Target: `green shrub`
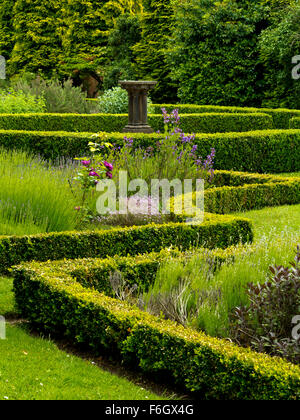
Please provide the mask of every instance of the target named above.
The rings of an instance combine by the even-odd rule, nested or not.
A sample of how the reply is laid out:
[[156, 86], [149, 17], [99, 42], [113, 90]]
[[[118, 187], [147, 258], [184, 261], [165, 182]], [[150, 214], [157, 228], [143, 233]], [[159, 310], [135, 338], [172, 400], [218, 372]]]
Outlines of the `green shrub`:
[[[97, 132], [101, 131], [112, 132], [121, 132], [128, 122], [128, 116], [124, 114], [95, 114], [91, 115], [79, 114], [20, 114], [18, 115], [0, 114], [0, 129], [18, 129], [38, 131], [60, 131], [83, 132]], [[214, 133], [217, 132], [229, 132], [234, 131], [241, 132], [256, 129], [268, 129], [272, 128], [272, 118], [264, 114], [219, 114], [187, 114], [182, 116], [181, 121], [181, 128], [185, 133], [200, 132]], [[164, 129], [163, 118], [161, 115], [149, 115], [149, 123], [155, 131]]]
[[46, 107], [45, 103], [44, 98], [41, 97], [39, 98], [32, 94], [15, 91], [12, 89], [9, 91], [4, 91], [0, 92], [0, 113], [9, 114], [32, 113], [40, 113], [45, 111]]
[[27, 95], [34, 95], [39, 98], [44, 99], [45, 103], [45, 112], [50, 113], [77, 113], [82, 114], [89, 113], [93, 111], [97, 112], [97, 106], [92, 102], [86, 101], [87, 93], [83, 92], [81, 87], [74, 87], [71, 78], [61, 83], [59, 80], [55, 79], [47, 81], [38, 77], [29, 81], [22, 78], [12, 83], [13, 86], [20, 95], [23, 91]]
[[206, 220], [201, 225], [189, 225], [185, 223], [181, 223], [114, 229], [107, 231], [54, 233], [41, 235], [20, 237], [14, 236], [0, 237], [0, 266], [2, 271], [19, 262], [32, 260], [43, 261], [67, 258], [71, 259], [87, 257], [93, 257], [104, 258], [117, 255], [121, 256], [134, 255], [149, 252], [158, 252], [163, 249], [172, 246], [185, 250], [193, 246], [212, 248], [224, 248], [237, 243], [251, 241], [253, 237], [250, 222], [246, 219], [229, 216], [206, 215]]
[[167, 45], [171, 35], [174, 21], [174, 6], [171, 0], [143, 0], [144, 11], [140, 17], [141, 38], [132, 48], [134, 54], [135, 70], [140, 80], [154, 80], [158, 82], [154, 89], [151, 92], [151, 97], [156, 101], [173, 101], [177, 99], [177, 83], [171, 79], [171, 68], [167, 58]]
[[289, 1], [287, 6], [274, 21], [272, 25], [263, 31], [259, 39], [260, 58], [264, 65], [264, 91], [263, 105], [270, 107], [275, 107], [300, 108], [300, 87], [299, 80], [294, 80], [292, 76], [292, 71], [296, 64], [292, 62], [292, 57], [300, 54], [300, 45], [299, 41], [300, 37], [299, 23], [300, 17], [300, 5], [298, 0]]
[[[99, 110], [100, 113], [109, 114], [123, 114], [128, 113], [128, 92], [120, 87], [114, 87], [104, 92], [105, 93], [98, 98]], [[152, 102], [148, 97], [148, 113], [152, 112], [151, 106]]]
[[[197, 153], [201, 156], [207, 156], [210, 152], [211, 148], [215, 148], [216, 154], [214, 167], [218, 169], [266, 173], [300, 172], [300, 130], [266, 130], [262, 131], [239, 133], [209, 134], [197, 134], [194, 141], [198, 145]], [[41, 156], [46, 159], [56, 160], [62, 156], [72, 158], [86, 155], [89, 151], [88, 144], [91, 140], [92, 133], [54, 132], [0, 130], [0, 146], [10, 149], [26, 150]], [[153, 134], [133, 134], [134, 142], [132, 146], [146, 148], [150, 146], [155, 148], [158, 140], [163, 138], [163, 135]], [[124, 133], [106, 133], [108, 141], [119, 146], [123, 144]]]
[[171, 375], [176, 383], [184, 387], [191, 392], [199, 392], [203, 399], [281, 399], [300, 400], [300, 368], [282, 360], [241, 348], [227, 341], [213, 338], [180, 326], [174, 322], [164, 321], [141, 311], [125, 302], [111, 298], [92, 289], [86, 289], [67, 273], [76, 270], [76, 262], [66, 261], [62, 263], [41, 264], [37, 263], [27, 264], [14, 268], [14, 288], [17, 305], [21, 315], [46, 332], [63, 334], [75, 341], [88, 345], [95, 351], [106, 349], [111, 354], [121, 354], [124, 361], [134, 363], [144, 371]]
[[175, 24], [172, 32], [169, 50], [169, 59], [172, 76], [179, 84], [178, 95], [182, 103], [214, 104], [218, 105], [255, 106], [260, 106], [263, 95], [262, 70], [259, 60], [258, 35], [268, 23], [268, 5], [263, 1], [234, 0], [214, 2], [205, 0], [182, 0], [175, 10]]
[[138, 80], [134, 66], [134, 56], [132, 48], [141, 39], [140, 14], [133, 14], [125, 13], [118, 16], [113, 27], [110, 31], [108, 36], [107, 53], [109, 60], [109, 64], [105, 67], [104, 80], [103, 85], [105, 90], [110, 89], [115, 86], [118, 86], [120, 80]]

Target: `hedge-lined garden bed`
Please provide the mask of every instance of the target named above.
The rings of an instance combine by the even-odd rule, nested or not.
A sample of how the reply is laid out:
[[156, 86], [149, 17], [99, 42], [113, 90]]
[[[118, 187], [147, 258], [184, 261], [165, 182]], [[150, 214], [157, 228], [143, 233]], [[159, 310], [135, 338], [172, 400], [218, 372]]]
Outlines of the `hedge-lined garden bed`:
[[[128, 116], [124, 114], [55, 114], [38, 113], [34, 114], [0, 114], [0, 129], [5, 130], [22, 130], [45, 131], [95, 132], [99, 131], [114, 132], [121, 132], [128, 122]], [[239, 132], [248, 131], [254, 129], [261, 130], [274, 128], [272, 119], [269, 115], [261, 113], [237, 113], [233, 114], [227, 113], [208, 113], [206, 114], [186, 114], [181, 116], [181, 127], [184, 132], [203, 132], [207, 133], [224, 132]], [[149, 125], [156, 131], [165, 129], [162, 115], [149, 115]]]
[[[296, 172], [300, 170], [300, 130], [265, 130], [249, 132], [214, 134], [196, 134], [195, 143], [198, 147], [197, 152], [199, 156], [208, 156], [212, 147], [216, 149], [215, 169], [233, 170], [264, 173]], [[63, 156], [73, 158], [89, 153], [88, 143], [93, 140], [92, 133], [56, 132], [4, 130], [0, 130], [0, 146], [10, 149], [24, 150], [41, 156], [46, 159], [56, 160]], [[156, 146], [157, 141], [163, 136], [155, 133], [153, 134], [134, 134], [130, 136], [134, 138], [134, 147], [141, 147]], [[104, 133], [110, 142], [117, 145], [123, 145], [124, 133]]]
[[158, 225], [153, 224], [145, 226], [115, 229], [91, 232], [69, 232], [45, 234], [26, 236], [0, 236], [0, 269], [3, 273], [11, 266], [20, 262], [34, 260], [43, 261], [67, 258], [71, 259], [87, 257], [95, 257], [104, 258], [117, 255], [122, 256], [133, 255], [161, 250], [168, 247], [179, 247], [182, 251], [194, 246], [211, 248], [226, 248], [230, 245], [252, 241], [253, 237], [251, 222], [246, 219], [229, 216], [210, 215], [206, 213], [204, 223], [197, 225], [189, 225], [185, 223], [174, 223]]
[[300, 368], [282, 360], [239, 347], [225, 340], [210, 337], [172, 322], [163, 320], [141, 311], [127, 303], [107, 296], [93, 289], [86, 289], [69, 274], [79, 269], [83, 265], [73, 260], [64, 263], [37, 263], [25, 264], [14, 268], [14, 289], [18, 308], [22, 316], [47, 332], [63, 334], [76, 342], [84, 343], [96, 351], [106, 349], [111, 354], [119, 354], [125, 362], [137, 365], [144, 371], [170, 375], [176, 383], [184, 387], [191, 392], [200, 392], [203, 399], [259, 399], [294, 400], [300, 399]]
[[[226, 214], [275, 206], [300, 204], [300, 177], [280, 177], [273, 175], [248, 174], [243, 172], [219, 171], [215, 171], [214, 186], [205, 190], [204, 197], [204, 204], [205, 212], [220, 214]], [[175, 200], [179, 202], [183, 200], [181, 196], [177, 196]], [[186, 214], [190, 214], [191, 209], [185, 209]], [[195, 193], [193, 193], [193, 199], [195, 203]], [[186, 200], [189, 195], [185, 195]]]

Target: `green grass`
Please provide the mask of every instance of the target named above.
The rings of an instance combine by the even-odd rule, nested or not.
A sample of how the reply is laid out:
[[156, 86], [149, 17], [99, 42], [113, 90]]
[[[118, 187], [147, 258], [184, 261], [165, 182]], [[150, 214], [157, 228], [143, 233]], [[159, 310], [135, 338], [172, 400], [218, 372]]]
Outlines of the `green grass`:
[[[163, 264], [158, 271], [156, 281], [146, 298], [147, 303], [150, 299], [149, 293], [154, 293], [154, 303], [160, 293], [173, 291], [176, 295], [176, 289], [182, 292], [184, 283], [187, 287], [182, 295], [188, 303], [187, 307], [189, 314], [188, 324], [207, 333], [212, 336], [229, 337], [229, 315], [235, 307], [249, 304], [246, 292], [247, 283], [264, 283], [268, 278], [270, 265], [288, 265], [295, 257], [296, 246], [300, 243], [300, 205], [270, 208], [238, 214], [253, 220], [255, 239], [254, 244], [243, 247], [237, 247], [238, 252], [233, 263], [224, 263], [219, 270], [212, 274], [208, 272], [201, 259], [194, 257], [185, 265], [180, 262], [171, 260]], [[165, 302], [157, 308], [166, 307]]]
[[[90, 361], [66, 353], [58, 349], [54, 343], [46, 339], [33, 337], [20, 326], [7, 324], [7, 340], [0, 340], [0, 400], [94, 400], [136, 400], [159, 399], [163, 398], [132, 383], [125, 378], [119, 377], [101, 369]], [[4, 316], [14, 311], [14, 301], [12, 289], [12, 280], [8, 278], [0, 278], [0, 314]]]
[[261, 210], [257, 210], [241, 213], [237, 213], [234, 215], [245, 217], [252, 220], [254, 228], [255, 241], [260, 239], [265, 236], [272, 237], [276, 235], [280, 235], [282, 231], [286, 232], [288, 231], [300, 234], [300, 205], [285, 205], [287, 206], [275, 207], [269, 207]]
[[71, 230], [75, 228], [77, 215], [74, 209], [78, 203], [73, 196], [69, 185], [68, 180], [72, 175], [73, 168], [69, 164], [59, 168], [52, 166], [37, 158], [33, 158], [25, 152], [7, 151], [1, 148], [0, 153], [0, 234], [5, 235], [17, 234], [18, 235], [57, 231]]

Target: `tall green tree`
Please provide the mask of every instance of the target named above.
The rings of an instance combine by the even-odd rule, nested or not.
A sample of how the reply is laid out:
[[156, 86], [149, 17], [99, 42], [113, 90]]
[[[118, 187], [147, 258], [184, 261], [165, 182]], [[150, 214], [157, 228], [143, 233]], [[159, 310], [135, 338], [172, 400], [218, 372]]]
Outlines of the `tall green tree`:
[[[261, 34], [259, 45], [261, 58], [264, 64], [264, 75], [265, 89], [263, 101], [263, 106], [277, 107], [300, 108], [300, 80], [297, 73], [295, 76], [292, 69], [296, 67], [296, 61], [300, 63], [300, 1], [296, 0], [280, 11], [282, 12], [276, 15], [273, 24]], [[298, 55], [299, 60], [292, 59]]]
[[0, 4], [0, 55], [4, 56], [7, 60], [10, 56], [13, 48], [14, 42], [13, 19], [13, 12], [14, 0], [2, 0]]
[[266, 1], [250, 0], [226, 0], [217, 2], [209, 0], [180, 0], [180, 7], [176, 8], [175, 18], [176, 22], [173, 33], [172, 46], [170, 57], [173, 78], [178, 81], [179, 89], [179, 95], [181, 102], [186, 103], [250, 106], [259, 106], [262, 100], [263, 79], [262, 66], [259, 59], [258, 34], [268, 26], [268, 14], [269, 8]]
[[54, 0], [15, 0], [13, 10], [13, 20], [14, 42], [10, 60], [8, 61], [10, 74], [15, 74], [27, 72], [38, 72], [48, 77], [50, 77], [58, 66], [62, 53], [61, 44], [57, 28], [58, 23], [57, 18], [60, 8], [60, 3]]
[[133, 50], [132, 47], [140, 41], [141, 37], [140, 19], [138, 14], [123, 14], [116, 20], [114, 28], [110, 31], [108, 39], [108, 46], [107, 50], [108, 64], [105, 69], [104, 82], [104, 88], [107, 89], [117, 86], [120, 79], [136, 79], [137, 77]]
[[135, 54], [136, 68], [139, 79], [148, 79], [157, 81], [158, 83], [155, 89], [151, 92], [151, 96], [154, 102], [172, 102], [176, 101], [177, 95], [177, 86], [171, 78], [171, 69], [167, 60], [167, 45], [169, 41], [174, 23], [174, 10], [170, 0], [144, 0], [144, 11], [141, 20], [142, 36], [140, 42], [136, 44], [133, 48]]

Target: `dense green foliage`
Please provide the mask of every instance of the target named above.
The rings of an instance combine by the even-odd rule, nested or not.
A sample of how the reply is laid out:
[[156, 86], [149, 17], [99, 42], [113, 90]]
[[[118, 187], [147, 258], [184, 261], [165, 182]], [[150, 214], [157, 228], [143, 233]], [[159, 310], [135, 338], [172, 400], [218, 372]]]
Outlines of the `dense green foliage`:
[[290, 122], [290, 128], [295, 129], [300, 129], [300, 118], [293, 118]]
[[11, 90], [8, 92], [4, 91], [0, 93], [0, 112], [5, 114], [6, 113], [10, 114], [31, 113], [41, 113], [45, 111], [46, 105], [43, 97], [37, 98], [36, 96], [29, 93], [25, 93], [21, 91], [16, 91]]
[[[265, 88], [263, 104], [270, 107], [277, 106], [300, 109], [300, 70], [296, 71], [296, 66], [300, 61], [300, 30], [299, 26], [300, 16], [300, 1], [294, 0], [284, 13], [281, 14], [276, 18], [274, 23], [262, 33], [259, 44], [260, 50], [260, 57], [264, 64], [264, 82]], [[293, 79], [292, 72], [294, 66], [296, 75], [299, 79]], [[299, 58], [296, 62], [292, 63], [292, 58], [298, 56]]]
[[14, 0], [2, 0], [0, 4], [0, 55], [4, 56], [7, 59], [10, 55], [14, 45], [13, 40], [13, 6], [15, 2]]
[[109, 32], [108, 41], [107, 52], [109, 63], [105, 68], [104, 81], [104, 87], [106, 90], [118, 85], [119, 80], [135, 80], [137, 77], [136, 71], [134, 67], [135, 63], [134, 56], [132, 49], [133, 46], [140, 41], [141, 37], [140, 19], [138, 15], [130, 15], [126, 14], [120, 16], [116, 21], [114, 28]]
[[93, 96], [96, 89], [103, 90], [117, 85], [119, 79], [155, 79], [158, 83], [151, 95], [156, 102], [176, 102], [178, 96], [182, 103], [189, 103], [223, 105], [282, 107], [299, 108], [299, 83], [290, 76], [294, 65], [291, 58], [300, 54], [299, 29], [299, 0], [230, 0], [218, 2], [207, 0], [157, 0], [131, 1], [98, 0], [93, 2], [87, 0], [31, 1], [29, 10], [27, 0], [4, 0], [0, 6], [0, 53], [8, 59], [8, 74], [12, 76], [29, 72], [39, 73], [48, 77], [73, 78], [76, 85], [83, 84]]
[[171, 56], [172, 76], [180, 83], [178, 94], [182, 103], [212, 104], [216, 105], [259, 106], [261, 102], [263, 89], [257, 41], [257, 33], [264, 28], [266, 16], [265, 10], [260, 1], [234, 0], [219, 2], [213, 2], [205, 0], [182, 0], [176, 11], [176, 22], [174, 34], [174, 46]]
[[151, 93], [151, 98], [156, 102], [173, 101], [177, 99], [177, 90], [176, 85], [171, 78], [171, 68], [167, 61], [166, 52], [166, 47], [172, 33], [173, 21], [173, 9], [171, 0], [144, 0], [144, 12], [141, 18], [141, 28], [142, 30], [141, 41], [134, 45], [133, 50], [135, 54], [136, 66], [136, 72], [139, 78], [143, 80], [155, 80], [159, 82]]

